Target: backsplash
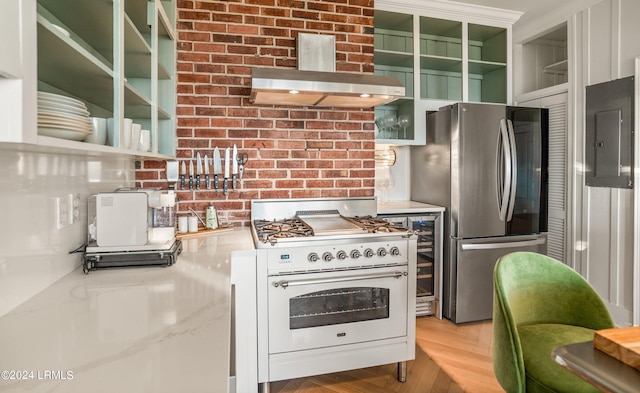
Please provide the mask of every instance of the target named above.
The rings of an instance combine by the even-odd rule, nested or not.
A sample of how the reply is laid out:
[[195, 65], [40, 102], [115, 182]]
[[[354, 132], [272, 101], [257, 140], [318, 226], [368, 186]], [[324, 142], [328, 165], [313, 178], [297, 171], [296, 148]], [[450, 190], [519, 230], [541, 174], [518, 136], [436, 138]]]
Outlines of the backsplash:
[[[177, 155], [179, 161], [192, 160], [199, 153], [211, 158], [215, 146], [223, 149], [236, 144], [239, 152], [248, 154], [248, 160], [239, 189], [226, 195], [207, 189], [178, 191], [180, 212], [190, 207], [201, 213], [209, 203], [214, 202], [222, 221], [245, 225], [249, 222], [250, 200], [258, 198], [316, 198], [373, 196], [375, 187], [374, 138], [374, 112], [372, 108], [318, 108], [259, 105], [250, 104], [251, 68], [256, 67], [280, 68], [284, 72], [297, 66], [296, 41], [298, 32], [336, 36], [336, 68], [337, 72], [373, 73], [373, 1], [241, 1], [178, 1], [177, 128]], [[166, 186], [163, 162], [145, 161], [136, 176], [140, 186]]]
[[[81, 254], [68, 254], [86, 241], [87, 197], [94, 193], [134, 185], [134, 160], [130, 158], [95, 157], [25, 152], [16, 150], [17, 145], [0, 146], [0, 165], [3, 169], [3, 174], [0, 178], [0, 204], [2, 211], [3, 224], [0, 229], [0, 317], [18, 305], [81, 265]], [[72, 224], [73, 218], [66, 215], [60, 218], [66, 207], [72, 205], [74, 196], [80, 202], [76, 222]]]

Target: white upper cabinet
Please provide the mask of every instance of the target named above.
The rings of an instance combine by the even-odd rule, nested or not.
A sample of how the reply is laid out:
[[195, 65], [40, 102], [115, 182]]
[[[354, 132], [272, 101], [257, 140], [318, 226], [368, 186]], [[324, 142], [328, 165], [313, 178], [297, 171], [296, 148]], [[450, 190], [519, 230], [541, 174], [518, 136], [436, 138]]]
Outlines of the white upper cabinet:
[[374, 64], [376, 73], [397, 77], [406, 86], [406, 97], [375, 109], [376, 119], [376, 142], [381, 144], [400, 145], [417, 145], [426, 143], [426, 114], [450, 103], [463, 101], [470, 102], [511, 103], [511, 26], [521, 16], [518, 12], [433, 0], [413, 0], [401, 1], [379, 0], [375, 2], [374, 23]]
[[517, 46], [516, 64], [518, 71], [515, 86], [517, 96], [546, 89], [551, 90], [556, 89], [565, 90], [568, 79], [567, 23], [563, 23], [532, 38]]
[[[110, 154], [124, 154], [155, 158], [175, 157], [176, 99], [175, 81], [176, 65], [175, 0], [167, 1], [128, 0], [116, 2], [101, 0], [84, 0], [71, 3], [57, 0], [9, 0], [8, 13], [3, 12], [0, 21], [13, 23], [3, 24], [4, 31], [1, 48], [12, 61], [0, 61], [0, 122], [0, 141], [21, 143], [25, 149], [58, 149]], [[38, 130], [38, 91], [53, 93], [83, 102], [91, 117], [114, 118], [115, 129], [111, 146], [87, 143], [44, 134], [43, 129]], [[124, 127], [126, 117], [151, 132], [151, 148], [149, 152], [138, 151], [133, 145], [125, 146], [120, 130]]]

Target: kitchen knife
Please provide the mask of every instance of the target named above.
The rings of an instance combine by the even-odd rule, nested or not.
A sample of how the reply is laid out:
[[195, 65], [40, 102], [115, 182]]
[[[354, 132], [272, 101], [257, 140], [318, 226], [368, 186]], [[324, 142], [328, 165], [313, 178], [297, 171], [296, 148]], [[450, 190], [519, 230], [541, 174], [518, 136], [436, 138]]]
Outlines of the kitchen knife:
[[189, 165], [189, 188], [190, 190], [193, 189], [193, 179], [194, 171], [193, 160], [190, 160]]
[[210, 179], [209, 166], [210, 166], [209, 162], [208, 157], [206, 154], [204, 157], [204, 169], [205, 179], [206, 189], [210, 189]]
[[231, 157], [232, 163], [232, 189], [235, 190], [237, 189], [237, 181], [238, 167], [238, 163], [236, 159], [237, 155], [237, 148], [235, 143], [233, 146], [233, 152]]
[[184, 161], [182, 161], [181, 168], [181, 174], [180, 181], [181, 189], [184, 189], [185, 187], [185, 180], [186, 170], [186, 166]]
[[196, 163], [196, 167], [197, 171], [196, 172], [196, 189], [200, 189], [200, 180], [201, 174], [203, 171], [201, 156], [199, 152], [197, 152]]
[[220, 153], [218, 147], [215, 147], [214, 152], [213, 162], [214, 184], [214, 189], [217, 190], [219, 189], [219, 183], [218, 174], [222, 172], [221, 165], [221, 160]]
[[225, 151], [225, 166], [223, 184], [223, 191], [225, 195], [228, 193], [228, 182], [230, 170], [230, 149], [228, 146]]

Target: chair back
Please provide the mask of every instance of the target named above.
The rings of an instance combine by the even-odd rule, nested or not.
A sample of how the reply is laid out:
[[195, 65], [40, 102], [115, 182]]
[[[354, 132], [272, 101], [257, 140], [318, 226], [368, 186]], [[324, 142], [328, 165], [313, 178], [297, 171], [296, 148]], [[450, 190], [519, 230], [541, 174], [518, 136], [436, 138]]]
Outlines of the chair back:
[[496, 377], [506, 391], [522, 393], [526, 392], [525, 369], [518, 332], [518, 326], [541, 323], [575, 325], [596, 330], [614, 326], [609, 313], [601, 299], [585, 279], [572, 269], [558, 261], [544, 255], [530, 252], [515, 252], [504, 256], [498, 260], [494, 270], [493, 346], [493, 360]]

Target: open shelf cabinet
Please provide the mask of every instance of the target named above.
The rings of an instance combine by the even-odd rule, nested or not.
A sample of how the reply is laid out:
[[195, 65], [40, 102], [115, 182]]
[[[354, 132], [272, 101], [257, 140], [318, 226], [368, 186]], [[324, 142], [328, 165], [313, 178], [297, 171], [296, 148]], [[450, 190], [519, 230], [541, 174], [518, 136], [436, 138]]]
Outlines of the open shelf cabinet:
[[[0, 23], [13, 17], [20, 20], [9, 39], [20, 37], [21, 47], [14, 47], [14, 55], [20, 57], [21, 68], [0, 82], [10, 88], [0, 91], [0, 102], [10, 102], [9, 94], [19, 93], [20, 100], [11, 105], [0, 106], [0, 126], [0, 142], [13, 142], [37, 145], [37, 150], [44, 148], [77, 150], [102, 154], [126, 154], [154, 158], [175, 157], [175, 114], [176, 98], [175, 85], [176, 65], [175, 1], [145, 0], [130, 0], [119, 2], [104, 0], [82, 0], [71, 4], [55, 0], [8, 0], [19, 4], [10, 9], [14, 15], [0, 15]], [[59, 94], [82, 101], [92, 116], [116, 119], [113, 146], [98, 145], [37, 135], [37, 90]], [[124, 147], [118, 137], [125, 117], [151, 131], [151, 152], [144, 152]]]
[[[382, 75], [393, 76], [406, 86], [406, 98], [375, 109], [377, 120], [387, 116], [411, 115], [411, 124], [408, 128], [400, 130], [377, 129], [377, 142], [382, 144], [401, 145], [425, 144], [425, 113], [454, 102], [482, 102], [506, 104], [510, 102], [510, 47], [511, 27], [521, 14], [503, 10], [493, 10], [492, 18], [486, 18], [488, 10], [482, 7], [445, 5], [441, 2], [407, 0], [401, 3], [397, 1], [381, 0], [376, 2], [374, 13], [374, 58], [375, 72]], [[478, 24], [477, 20], [491, 20], [493, 25]]]

